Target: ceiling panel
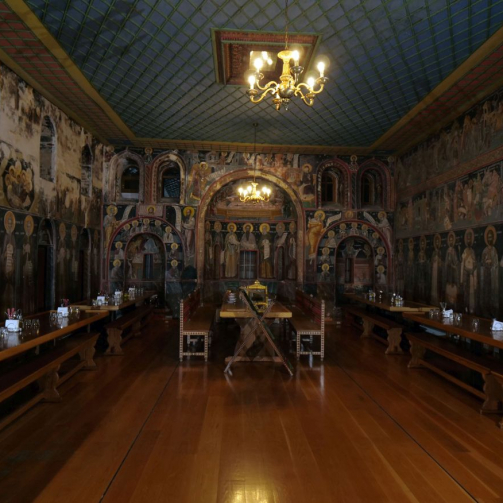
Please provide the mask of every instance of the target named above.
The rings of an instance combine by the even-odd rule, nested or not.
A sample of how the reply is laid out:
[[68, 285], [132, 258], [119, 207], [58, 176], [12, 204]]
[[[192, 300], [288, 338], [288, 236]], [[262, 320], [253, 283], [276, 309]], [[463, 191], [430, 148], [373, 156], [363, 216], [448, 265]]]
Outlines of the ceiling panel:
[[[242, 30], [283, 31], [285, 26], [284, 3], [273, 0], [27, 0], [27, 4], [68, 54], [95, 88], [137, 137], [204, 142], [253, 142], [252, 122], [259, 121], [258, 141], [276, 144], [370, 146], [404, 116], [503, 25], [503, 0], [412, 0], [408, 1], [348, 0], [296, 0], [288, 9], [291, 31], [317, 33], [323, 38], [317, 53], [328, 55], [332, 63], [327, 73], [331, 79], [312, 109], [300, 103], [277, 113], [269, 101], [256, 105], [250, 103], [243, 87], [216, 85], [211, 40], [211, 28], [226, 28]], [[397, 149], [408, 139], [396, 136], [397, 145], [386, 143], [386, 148]]]

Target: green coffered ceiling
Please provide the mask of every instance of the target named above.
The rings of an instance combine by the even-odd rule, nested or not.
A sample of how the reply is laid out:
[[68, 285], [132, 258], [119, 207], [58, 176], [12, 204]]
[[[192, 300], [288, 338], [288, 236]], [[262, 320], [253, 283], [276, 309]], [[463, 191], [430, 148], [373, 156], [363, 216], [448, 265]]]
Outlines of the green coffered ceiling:
[[290, 32], [321, 36], [316, 52], [330, 57], [329, 82], [312, 109], [300, 103], [278, 113], [268, 100], [256, 106], [250, 103], [242, 86], [225, 86], [217, 82], [212, 42], [212, 29], [252, 30], [262, 32], [282, 32], [285, 26], [284, 1], [261, 0], [0, 0], [0, 58], [96, 135], [109, 143], [182, 148], [230, 148], [232, 143], [249, 144], [253, 142], [252, 122], [259, 121], [258, 142], [268, 144], [273, 150], [284, 144], [303, 151], [367, 152], [403, 150], [503, 84], [503, 0], [389, 0], [289, 0]]

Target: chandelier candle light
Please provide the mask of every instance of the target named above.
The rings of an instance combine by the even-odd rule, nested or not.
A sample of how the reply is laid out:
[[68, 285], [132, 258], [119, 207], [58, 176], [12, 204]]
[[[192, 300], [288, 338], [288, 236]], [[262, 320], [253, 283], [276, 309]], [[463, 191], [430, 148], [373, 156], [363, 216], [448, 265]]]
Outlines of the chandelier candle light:
[[238, 188], [239, 198], [241, 202], [250, 203], [256, 204], [262, 202], [269, 202], [271, 194], [271, 190], [269, 187], [265, 186], [260, 189], [257, 189], [258, 184], [256, 181], [256, 138], [258, 123], [253, 123], [254, 129], [254, 152], [253, 167], [254, 165], [253, 174], [253, 182], [250, 182], [244, 187], [241, 186]]
[[[248, 76], [247, 80], [250, 86], [247, 93], [252, 103], [260, 103], [266, 96], [270, 94], [274, 96], [272, 101], [279, 112], [283, 104], [287, 110], [291, 99], [295, 96], [300, 97], [305, 104], [311, 107], [314, 103], [315, 96], [323, 91], [324, 85], [329, 81], [325, 75], [325, 71], [328, 66], [328, 58], [320, 58], [317, 64], [317, 68], [319, 73], [319, 78], [309, 72], [306, 76], [306, 82], [299, 83], [299, 78], [305, 68], [300, 65], [300, 54], [298, 50], [288, 50], [288, 0], [285, 1], [285, 17], [286, 21], [285, 36], [285, 50], [278, 53], [278, 57], [283, 61], [283, 68], [279, 83], [275, 81], [271, 81], [264, 85], [259, 84], [264, 77], [261, 72], [264, 62], [262, 58], [256, 58], [253, 63], [256, 71], [247, 72]], [[290, 65], [293, 59], [293, 66]]]

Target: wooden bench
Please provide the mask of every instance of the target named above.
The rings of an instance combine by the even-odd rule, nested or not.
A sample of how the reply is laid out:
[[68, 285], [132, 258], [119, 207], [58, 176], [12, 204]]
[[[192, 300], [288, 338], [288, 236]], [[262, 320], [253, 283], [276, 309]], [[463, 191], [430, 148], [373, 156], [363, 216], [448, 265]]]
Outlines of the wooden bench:
[[[184, 356], [203, 356], [206, 362], [208, 359], [208, 350], [212, 331], [212, 327], [215, 316], [215, 306], [211, 304], [203, 306], [201, 304], [201, 298], [200, 289], [198, 288], [186, 298], [180, 301], [180, 324], [179, 347], [179, 357], [181, 362]], [[204, 352], [195, 352], [189, 351], [190, 341], [191, 337], [204, 337]], [[186, 350], [184, 349], [185, 341], [187, 346]]]
[[[301, 355], [319, 355], [322, 362], [324, 360], [325, 348], [325, 301], [316, 299], [298, 289], [296, 289], [295, 305], [291, 307], [292, 317], [290, 320], [291, 325], [296, 335], [296, 356], [298, 360]], [[314, 336], [320, 336], [320, 351], [313, 351], [312, 346]], [[303, 341], [302, 337], [309, 338], [309, 350], [302, 350]]]
[[[501, 406], [503, 402], [503, 362], [499, 361], [488, 356], [480, 356], [467, 349], [455, 345], [449, 336], [437, 336], [427, 333], [409, 333], [405, 334], [411, 344], [410, 351], [412, 357], [407, 368], [419, 368], [424, 367], [429, 369], [470, 392], [484, 400], [481, 411], [485, 413], [494, 413], [501, 412]], [[433, 365], [426, 360], [426, 350], [431, 351], [481, 374], [484, 380], [483, 391]]]
[[[21, 363], [3, 374], [0, 383], [0, 402], [3, 402], [19, 391], [38, 380], [40, 391], [35, 396], [0, 421], [0, 430], [6, 426], [34, 405], [43, 400], [49, 402], [57, 402], [62, 399], [56, 388], [65, 382], [80, 369], [95, 370], [96, 365], [93, 359], [95, 351], [94, 347], [99, 336], [99, 332], [86, 332], [68, 337], [59, 343], [55, 348], [37, 356], [25, 363]], [[80, 362], [75, 365], [60, 378], [58, 373], [62, 364], [77, 354], [80, 356]]]
[[[369, 312], [362, 308], [350, 305], [345, 307], [345, 313], [362, 319], [363, 325], [363, 329], [362, 338], [367, 338], [372, 337], [381, 342], [387, 344], [387, 348], [384, 354], [403, 354], [403, 351], [400, 346], [403, 326], [396, 322], [387, 318], [372, 312]], [[373, 332], [376, 325], [384, 329], [387, 333], [387, 337], [386, 341]]]
[[121, 346], [122, 343], [125, 342], [134, 336], [140, 336], [143, 328], [148, 322], [151, 314], [153, 311], [153, 306], [149, 305], [144, 305], [128, 313], [105, 326], [107, 332], [108, 348], [105, 353], [107, 355], [122, 355], [123, 353]]

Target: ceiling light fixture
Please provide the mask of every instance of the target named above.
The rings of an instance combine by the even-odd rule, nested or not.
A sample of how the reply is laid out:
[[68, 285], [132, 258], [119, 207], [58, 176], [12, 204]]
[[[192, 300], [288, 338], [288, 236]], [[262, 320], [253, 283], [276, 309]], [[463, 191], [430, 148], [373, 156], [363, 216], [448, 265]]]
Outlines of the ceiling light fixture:
[[[279, 83], [275, 81], [271, 81], [262, 86], [260, 82], [264, 77], [261, 70], [264, 65], [264, 60], [260, 57], [256, 58], [254, 62], [255, 72], [252, 70], [245, 75], [250, 86], [247, 93], [252, 103], [260, 103], [266, 96], [270, 95], [274, 96], [272, 101], [277, 109], [275, 110], [280, 110], [282, 105], [287, 109], [291, 99], [295, 96], [300, 97], [305, 104], [311, 107], [314, 103], [315, 96], [323, 91], [324, 85], [329, 81], [325, 74], [325, 70], [327, 69], [329, 62], [327, 58], [320, 57], [316, 65], [319, 73], [319, 78], [316, 74], [309, 72], [306, 76], [306, 82], [299, 83], [299, 78], [304, 69], [300, 64], [300, 52], [297, 50], [288, 50], [288, 0], [285, 0], [285, 50], [278, 53], [278, 57], [283, 61], [283, 68]], [[289, 65], [293, 59], [293, 66]]]
[[238, 188], [239, 198], [241, 202], [256, 204], [260, 202], [266, 202], [270, 201], [271, 191], [269, 187], [265, 186], [260, 189], [257, 189], [258, 184], [256, 181], [256, 139], [258, 123], [253, 123], [254, 128], [253, 169], [253, 182], [248, 182], [245, 187], [241, 186]]

